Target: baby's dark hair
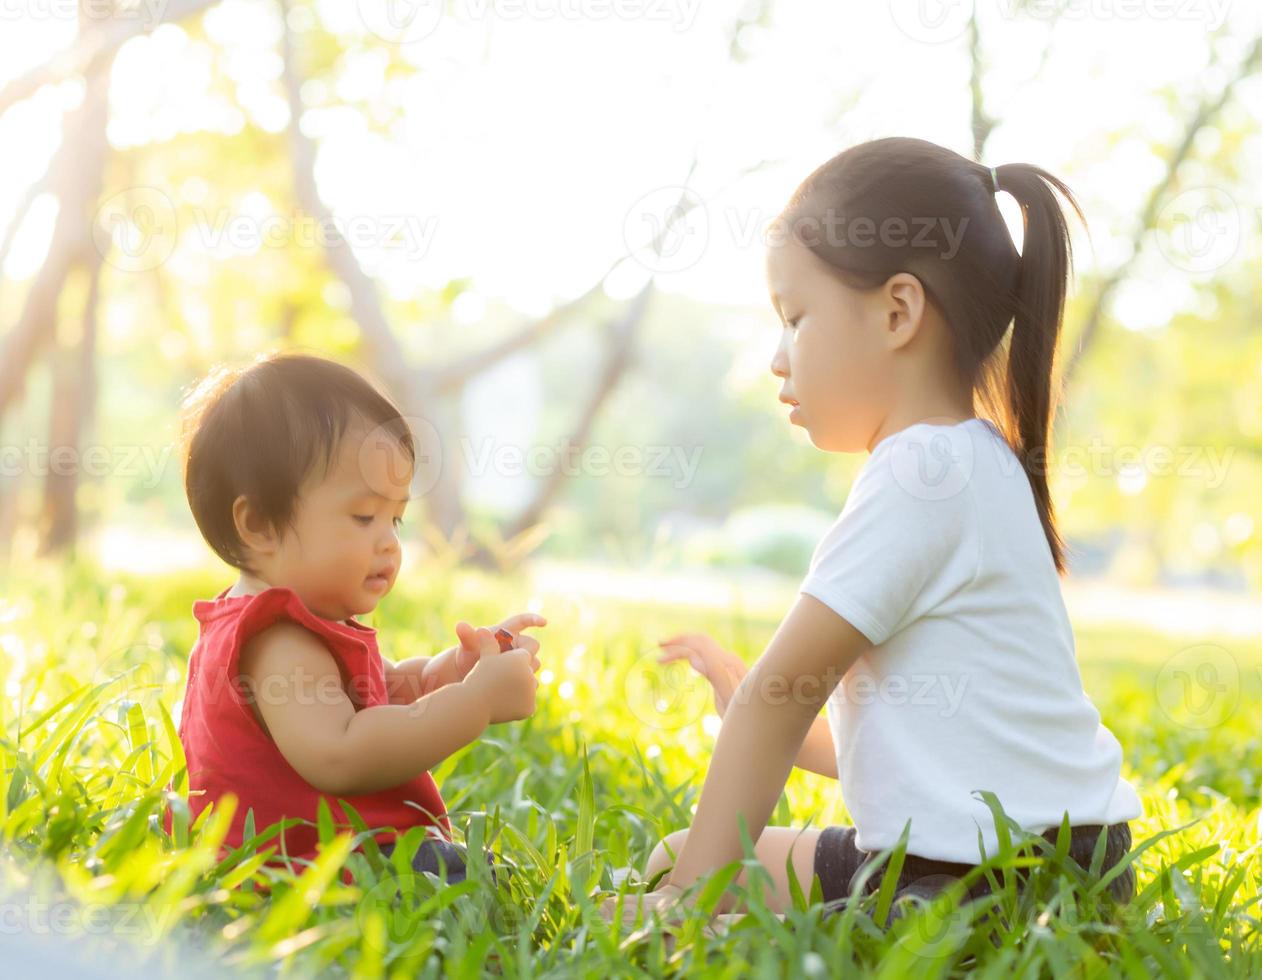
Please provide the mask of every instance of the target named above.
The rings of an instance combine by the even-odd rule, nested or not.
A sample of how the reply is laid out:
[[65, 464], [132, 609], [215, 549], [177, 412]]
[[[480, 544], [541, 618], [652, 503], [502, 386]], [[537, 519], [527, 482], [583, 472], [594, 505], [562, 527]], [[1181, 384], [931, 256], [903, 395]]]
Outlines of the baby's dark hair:
[[[996, 423], [1026, 470], [1057, 573], [1065, 573], [1064, 543], [1057, 529], [1047, 478], [1050, 429], [1058, 395], [1052, 373], [1073, 257], [1068, 225], [1055, 191], [1069, 202], [1085, 226], [1086, 220], [1068, 187], [1049, 172], [1028, 163], [1005, 164], [992, 169], [946, 148], [921, 139], [893, 137], [856, 144], [821, 165], [796, 189], [780, 218], [798, 240], [826, 263], [842, 282], [859, 291], [879, 287], [897, 272], [913, 273], [949, 325], [956, 368], [984, 415]], [[1021, 253], [1014, 245], [996, 201], [997, 190], [1009, 192], [1020, 206], [1024, 231]], [[817, 230], [828, 217], [844, 219], [856, 236], [821, 236]]]
[[293, 529], [299, 489], [315, 470], [323, 480], [336, 461], [341, 437], [352, 425], [361, 424], [393, 435], [413, 466], [416, 456], [413, 435], [399, 409], [383, 391], [351, 368], [318, 356], [286, 351], [261, 356], [244, 366], [220, 365], [194, 386], [183, 400], [181, 414], [181, 452], [186, 495], [194, 518], [206, 542], [230, 566], [253, 573], [233, 518], [233, 502], [243, 494], [272, 530]]

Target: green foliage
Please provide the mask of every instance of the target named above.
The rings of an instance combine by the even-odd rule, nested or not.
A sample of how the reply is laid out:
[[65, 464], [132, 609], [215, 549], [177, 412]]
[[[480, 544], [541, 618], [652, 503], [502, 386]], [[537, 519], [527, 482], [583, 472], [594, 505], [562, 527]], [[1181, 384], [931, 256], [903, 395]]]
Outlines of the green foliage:
[[[356, 833], [335, 833], [334, 810], [319, 812], [320, 854], [291, 868], [265, 867], [278, 827], [248, 829], [257, 838], [220, 859], [219, 851], [237, 802], [226, 800], [189, 825], [182, 757], [173, 721], [193, 632], [189, 606], [223, 587], [211, 573], [108, 580], [89, 567], [36, 568], [5, 584], [0, 611], [0, 754], [0, 835], [11, 860], [0, 866], [0, 886], [41, 881], [69, 904], [144, 924], [138, 933], [112, 928], [97, 940], [156, 956], [171, 941], [191, 942], [239, 970], [341, 976], [660, 976], [931, 976], [1258, 975], [1262, 968], [1259, 938], [1258, 787], [1238, 774], [1262, 770], [1262, 754], [1241, 709], [1208, 734], [1189, 730], [1154, 711], [1153, 686], [1171, 639], [1081, 632], [1086, 687], [1127, 750], [1126, 773], [1141, 789], [1147, 814], [1135, 826], [1136, 900], [1119, 910], [1103, 894], [1112, 876], [1064, 862], [1064, 846], [1023, 839], [991, 796], [1002, 852], [932, 901], [896, 896], [888, 886], [826, 910], [815, 883], [794, 888], [792, 908], [777, 916], [763, 900], [768, 877], [749, 853], [698, 888], [698, 908], [712, 908], [724, 885], [738, 889], [750, 913], [717, 929], [695, 916], [661, 928], [613, 928], [599, 915], [600, 900], [620, 893], [632, 901], [649, 851], [666, 833], [687, 826], [712, 744], [700, 721], [710, 709], [707, 691], [652, 663], [655, 637], [683, 627], [705, 629], [752, 661], [776, 625], [703, 610], [597, 604], [572, 596], [542, 596], [545, 679], [536, 716], [521, 724], [499, 726], [436, 771], [460, 838], [474, 851], [491, 850], [498, 875], [471, 861], [468, 881], [451, 887], [409, 868], [420, 834], [406, 833], [390, 858], [383, 857], [357, 813], [343, 807]], [[457, 618], [483, 621], [524, 608], [531, 597], [519, 581], [462, 575], [401, 586], [368, 621], [380, 630], [384, 654], [396, 659], [445, 648]], [[774, 822], [820, 825], [845, 821], [834, 782], [795, 771]], [[963, 888], [984, 874], [1000, 886], [984, 900], [962, 904]], [[894, 870], [902, 863], [905, 839], [876, 858]], [[1256, 671], [1262, 651], [1235, 644], [1237, 658]], [[164, 802], [173, 807], [176, 830], [168, 837], [157, 817]], [[1019, 890], [1002, 872], [1028, 868], [1029, 883]]]

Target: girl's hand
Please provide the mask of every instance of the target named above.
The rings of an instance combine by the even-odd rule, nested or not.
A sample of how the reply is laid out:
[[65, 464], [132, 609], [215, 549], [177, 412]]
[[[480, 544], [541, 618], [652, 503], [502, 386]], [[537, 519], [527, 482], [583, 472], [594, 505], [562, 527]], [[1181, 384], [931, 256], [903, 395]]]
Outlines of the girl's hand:
[[748, 668], [741, 658], [720, 646], [709, 636], [698, 633], [680, 634], [658, 643], [666, 651], [657, 661], [662, 664], [686, 659], [693, 668], [710, 682], [714, 690], [715, 708], [720, 718], [724, 716], [733, 694], [742, 679], [748, 672]]
[[[515, 648], [529, 651], [532, 671], [538, 672], [540, 665], [538, 658], [540, 646], [538, 639], [520, 632], [526, 628], [546, 626], [545, 617], [532, 613], [523, 613], [512, 616], [493, 626], [483, 628], [493, 635], [497, 629], [505, 629], [513, 635]], [[455, 629], [459, 643], [455, 663], [458, 678], [463, 680], [478, 662], [480, 648], [477, 628], [464, 621], [459, 621]]]
[[[681, 921], [684, 911], [683, 889], [668, 882], [663, 882], [658, 885], [656, 890], [642, 895], [630, 894], [623, 895], [622, 924], [631, 928], [642, 915], [645, 926], [655, 913], [662, 921], [669, 923]], [[617, 897], [606, 899], [602, 904], [600, 910], [603, 918], [607, 921], [613, 922], [617, 914]]]

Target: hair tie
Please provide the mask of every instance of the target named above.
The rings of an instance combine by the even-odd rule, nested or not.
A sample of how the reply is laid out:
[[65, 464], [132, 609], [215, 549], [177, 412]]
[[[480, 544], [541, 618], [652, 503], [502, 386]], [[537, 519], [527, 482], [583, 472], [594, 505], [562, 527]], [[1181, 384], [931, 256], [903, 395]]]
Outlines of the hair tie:
[[997, 168], [992, 166], [989, 169], [992, 181], [992, 194], [997, 193], [999, 188], [998, 187]]

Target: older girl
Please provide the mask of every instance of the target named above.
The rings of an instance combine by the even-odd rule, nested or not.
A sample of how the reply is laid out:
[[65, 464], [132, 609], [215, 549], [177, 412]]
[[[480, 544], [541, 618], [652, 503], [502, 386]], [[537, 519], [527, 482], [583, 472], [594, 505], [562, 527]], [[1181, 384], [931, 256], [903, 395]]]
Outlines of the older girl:
[[[769, 241], [766, 276], [781, 328], [771, 367], [790, 417], [824, 452], [869, 453], [838, 517], [817, 546], [795, 604], [748, 675], [741, 660], [701, 635], [664, 640], [664, 661], [683, 658], [711, 680], [725, 716], [691, 828], [671, 833], [651, 854], [646, 873], [671, 872], [648, 904], [669, 904], [700, 877], [742, 857], [740, 820], [774, 885], [773, 907], [789, 906], [788, 864], [807, 892], [817, 875], [826, 902], [847, 896], [856, 871], [910, 828], [899, 886], [960, 875], [999, 847], [993, 817], [980, 791], [991, 791], [1022, 829], [1053, 839], [1066, 813], [1072, 826], [1070, 855], [1086, 869], [1099, 834], [1106, 836], [1105, 868], [1130, 850], [1129, 820], [1142, 815], [1136, 791], [1119, 775], [1123, 751], [1083, 689], [1058, 577], [1067, 568], [1047, 483], [1046, 457], [1055, 398], [1053, 364], [1071, 261], [1068, 227], [1054, 190], [1081, 212], [1065, 184], [1039, 167], [1020, 162], [991, 169], [924, 140], [891, 137], [856, 145], [823, 164], [794, 192]], [[811, 828], [766, 827], [794, 764], [836, 778], [854, 826]], [[1015, 197], [1024, 218], [1023, 249], [1018, 253], [995, 201], [999, 190]], [[1110, 884], [1113, 898], [1128, 901], [1135, 883], [1130, 868]]]

